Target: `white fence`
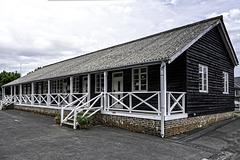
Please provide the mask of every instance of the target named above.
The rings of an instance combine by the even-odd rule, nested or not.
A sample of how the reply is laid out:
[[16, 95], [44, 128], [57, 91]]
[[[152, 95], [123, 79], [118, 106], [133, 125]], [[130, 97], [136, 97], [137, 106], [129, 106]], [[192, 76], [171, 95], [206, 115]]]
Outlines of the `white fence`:
[[[61, 107], [63, 113], [67, 108], [72, 110], [71, 115], [71, 117], [75, 111], [77, 115], [77, 113], [81, 110], [85, 109], [90, 108], [89, 110], [94, 109], [99, 109], [95, 107], [100, 107], [105, 111], [119, 111], [131, 113], [150, 113], [158, 115], [162, 114], [161, 113], [161, 91], [148, 91], [144, 92], [106, 92], [105, 99], [107, 102], [105, 106], [103, 105], [104, 97], [105, 93], [101, 93], [95, 97], [91, 99], [87, 99], [88, 95], [87, 93], [78, 93], [70, 95], [69, 93], [49, 94], [20, 95], [11, 96], [7, 94], [4, 99], [4, 102], [26, 105], [53, 106], [51, 107]], [[185, 113], [185, 92], [174, 92], [166, 91], [166, 104], [165, 113], [167, 116], [180, 113]], [[62, 121], [66, 121], [63, 118]], [[100, 100], [101, 102], [96, 103]], [[75, 108], [76, 111], [73, 110]]]

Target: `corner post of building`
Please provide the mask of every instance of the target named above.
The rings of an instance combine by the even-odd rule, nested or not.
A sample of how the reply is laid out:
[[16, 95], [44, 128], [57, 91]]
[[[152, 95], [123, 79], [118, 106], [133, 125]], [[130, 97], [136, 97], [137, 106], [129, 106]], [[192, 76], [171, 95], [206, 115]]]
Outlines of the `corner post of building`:
[[16, 104], [16, 85], [14, 85], [14, 104]]
[[[91, 76], [92, 75], [88, 74], [88, 82], [87, 89], [88, 93], [87, 98], [87, 102], [89, 102], [91, 98]], [[90, 103], [88, 103], [88, 108], [90, 105]]]
[[71, 75], [70, 80], [70, 90], [69, 99], [69, 103], [72, 103], [73, 101], [73, 77]]
[[108, 77], [108, 73], [106, 70], [104, 73], [104, 110], [106, 110], [108, 108], [107, 105], [108, 104], [107, 99], [107, 86], [108, 80], [107, 82]]
[[50, 87], [51, 83], [50, 85], [50, 80], [48, 80], [48, 88], [47, 101], [47, 106], [50, 106], [50, 100], [51, 102], [50, 93], [50, 89], [51, 85]]
[[34, 82], [32, 82], [31, 85], [31, 105], [34, 105]]
[[19, 88], [19, 92], [20, 98], [19, 97], [20, 100], [19, 104], [22, 104], [22, 85], [20, 84]]
[[10, 86], [10, 100], [12, 104], [13, 98], [13, 88], [14, 87]]
[[167, 86], [166, 81], [166, 63], [164, 62], [161, 63], [160, 72], [160, 82], [161, 98], [161, 135], [163, 139], [164, 136], [164, 124], [166, 112], [166, 84]]

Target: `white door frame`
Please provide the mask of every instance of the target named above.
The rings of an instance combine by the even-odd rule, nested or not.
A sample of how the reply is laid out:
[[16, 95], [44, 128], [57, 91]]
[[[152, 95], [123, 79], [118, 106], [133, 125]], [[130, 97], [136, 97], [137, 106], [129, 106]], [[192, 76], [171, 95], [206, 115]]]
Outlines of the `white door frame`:
[[[82, 76], [82, 93], [88, 93], [88, 76], [86, 75], [87, 76]], [[86, 78], [86, 81], [83, 79]], [[83, 86], [86, 85], [85, 87]], [[85, 82], [87, 83], [84, 83]], [[84, 89], [85, 89], [85, 90], [84, 91]]]
[[[121, 71], [119, 72], [113, 72], [112, 75], [112, 92], [115, 92], [114, 88], [116, 84], [113, 84], [120, 81], [120, 85], [119, 88], [120, 90], [117, 89], [116, 93], [117, 92], [123, 92], [123, 72]], [[114, 94], [115, 97], [119, 99], [123, 97], [123, 94]], [[123, 107], [120, 103], [116, 103], [118, 104], [114, 105], [115, 108], [123, 108]], [[122, 76], [118, 77], [114, 77], [115, 74], [122, 74]], [[116, 100], [112, 99], [112, 103], [114, 103], [114, 101]], [[117, 85], [119, 85], [118, 83]]]

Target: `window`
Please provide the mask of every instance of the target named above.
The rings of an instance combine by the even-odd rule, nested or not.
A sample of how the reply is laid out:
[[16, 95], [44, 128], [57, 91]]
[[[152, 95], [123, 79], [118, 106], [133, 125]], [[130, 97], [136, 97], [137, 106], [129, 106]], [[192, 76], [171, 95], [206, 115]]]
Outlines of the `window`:
[[240, 97], [240, 90], [237, 90], [236, 88], [235, 93], [235, 97]]
[[199, 65], [199, 91], [202, 92], [208, 92], [208, 68], [207, 66]]
[[26, 85], [22, 85], [23, 90], [22, 93], [23, 94], [27, 94], [27, 85], [25, 84]]
[[103, 92], [104, 88], [104, 74], [102, 73], [100, 74], [96, 74], [95, 77], [95, 92]]
[[73, 77], [73, 93], [78, 93], [79, 91], [79, 77]]
[[31, 84], [27, 84], [27, 93], [25, 94], [31, 94]]
[[59, 80], [52, 80], [51, 83], [51, 93], [62, 93], [63, 89], [62, 91], [63, 87], [63, 80], [61, 79]]
[[223, 92], [224, 94], [228, 94], [229, 92], [229, 86], [228, 73], [224, 72], [223, 73]]
[[133, 69], [133, 91], [146, 91], [147, 89], [147, 68], [145, 67], [143, 68], [139, 68]]
[[56, 80], [52, 80], [51, 83], [51, 93], [56, 93]]
[[48, 81], [44, 81], [43, 84], [43, 94], [47, 94], [48, 92]]

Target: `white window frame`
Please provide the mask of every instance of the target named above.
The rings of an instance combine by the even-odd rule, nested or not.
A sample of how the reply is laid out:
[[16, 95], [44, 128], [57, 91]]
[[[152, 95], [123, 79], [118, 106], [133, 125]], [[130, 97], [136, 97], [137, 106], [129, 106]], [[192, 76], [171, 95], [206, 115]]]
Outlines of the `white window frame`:
[[238, 89], [236, 89], [235, 92], [235, 97], [240, 97], [240, 90]]
[[[132, 71], [132, 91], [139, 91], [139, 92], [143, 91], [148, 91], [148, 67], [139, 67], [141, 68], [133, 68]], [[140, 74], [141, 69], [145, 69], [144, 68], [146, 69], [146, 72], [143, 73], [146, 74], [146, 89], [144, 90], [141, 88], [142, 84], [141, 83], [141, 72]], [[135, 89], [134, 84], [134, 79], [135, 81], [134, 76], [134, 70], [137, 70], [135, 69], [140, 70], [138, 72], [139, 86], [138, 84], [139, 88], [138, 90]]]
[[[201, 74], [201, 88], [203, 89], [200, 89], [200, 82], [199, 85], [199, 92], [206, 93], [208, 93], [208, 67], [204, 65], [199, 64], [198, 73]], [[203, 70], [206, 69], [206, 91], [204, 88], [204, 79], [205, 81], [204, 74]], [[201, 71], [199, 70], [200, 66], [202, 68]]]
[[79, 77], [77, 76], [78, 77], [73, 77], [73, 93], [79, 93]]
[[[95, 74], [95, 93], [100, 93], [104, 91], [104, 73], [99, 73]], [[100, 86], [99, 90], [101, 91], [97, 91], [97, 75], [99, 75], [100, 79], [99, 81], [100, 85]]]
[[229, 74], [227, 72], [223, 72], [223, 94], [229, 94]]
[[57, 80], [52, 80], [51, 83], [51, 93], [55, 94], [60, 93], [64, 92], [63, 91], [63, 83], [64, 79], [55, 79]]

